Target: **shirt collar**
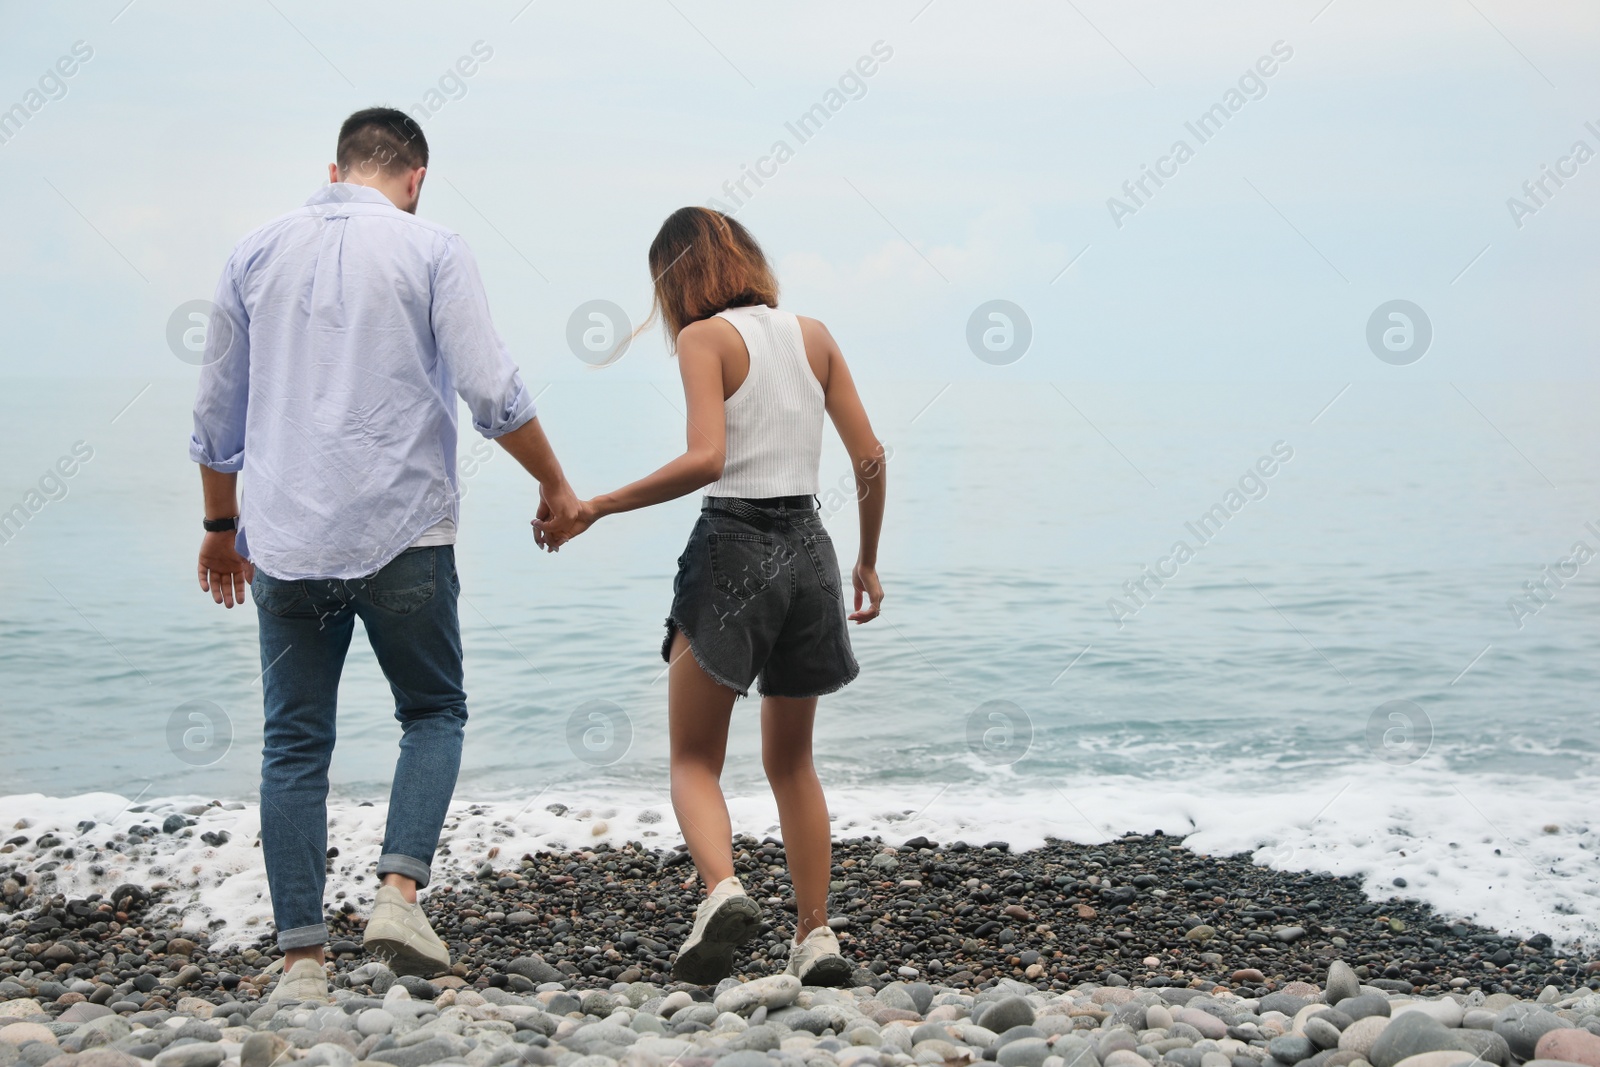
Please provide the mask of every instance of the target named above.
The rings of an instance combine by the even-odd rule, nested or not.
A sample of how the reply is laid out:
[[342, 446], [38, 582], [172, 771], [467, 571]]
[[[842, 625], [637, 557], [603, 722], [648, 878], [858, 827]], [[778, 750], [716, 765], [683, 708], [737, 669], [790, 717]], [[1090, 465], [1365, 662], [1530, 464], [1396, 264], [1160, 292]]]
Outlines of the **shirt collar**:
[[392, 202], [381, 192], [373, 188], [352, 183], [331, 183], [316, 190], [306, 202], [306, 206], [312, 207], [353, 203], [366, 203], [379, 204], [393, 207]]

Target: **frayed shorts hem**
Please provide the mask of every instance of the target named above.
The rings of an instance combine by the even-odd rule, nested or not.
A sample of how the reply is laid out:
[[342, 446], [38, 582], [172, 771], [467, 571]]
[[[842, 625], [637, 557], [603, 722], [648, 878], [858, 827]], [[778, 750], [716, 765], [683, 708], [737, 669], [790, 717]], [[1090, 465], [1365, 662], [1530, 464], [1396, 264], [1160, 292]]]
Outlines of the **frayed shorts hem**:
[[718, 684], [736, 692], [739, 697], [747, 697], [749, 693], [749, 685], [741, 686], [728, 679], [708, 663], [696, 645], [694, 637], [680, 621], [674, 617], [669, 616], [666, 620], [667, 635], [664, 641], [662, 651], [663, 659], [671, 664], [671, 647], [674, 635], [681, 631], [695, 660], [705, 674]]

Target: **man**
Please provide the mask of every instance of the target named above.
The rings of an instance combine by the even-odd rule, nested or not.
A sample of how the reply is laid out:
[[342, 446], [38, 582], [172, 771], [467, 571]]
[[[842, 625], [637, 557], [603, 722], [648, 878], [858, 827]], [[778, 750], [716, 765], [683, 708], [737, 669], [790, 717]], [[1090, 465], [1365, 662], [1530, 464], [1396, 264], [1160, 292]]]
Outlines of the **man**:
[[[260, 833], [284, 969], [271, 1000], [328, 1000], [323, 905], [327, 827], [326, 802], [339, 677], [358, 616], [394, 695], [402, 733], [378, 875], [382, 884], [364, 936], [367, 948], [402, 973], [433, 975], [447, 969], [451, 959], [415, 899], [430, 877], [430, 865], [458, 773], [466, 713], [453, 548], [456, 525], [456, 393], [468, 404], [476, 430], [498, 442], [540, 482], [540, 515], [575, 516], [578, 503], [535, 417], [535, 406], [492, 323], [475, 262], [458, 234], [414, 216], [428, 161], [427, 143], [417, 123], [401, 111], [377, 107], [352, 114], [341, 129], [328, 184], [299, 209], [256, 230], [237, 245], [219, 282], [194, 414], [190, 456], [201, 465], [206, 532], [199, 555], [199, 586], [226, 608], [243, 603], [247, 583], [258, 610], [265, 711]], [[248, 471], [242, 511], [235, 487], [240, 470]]]

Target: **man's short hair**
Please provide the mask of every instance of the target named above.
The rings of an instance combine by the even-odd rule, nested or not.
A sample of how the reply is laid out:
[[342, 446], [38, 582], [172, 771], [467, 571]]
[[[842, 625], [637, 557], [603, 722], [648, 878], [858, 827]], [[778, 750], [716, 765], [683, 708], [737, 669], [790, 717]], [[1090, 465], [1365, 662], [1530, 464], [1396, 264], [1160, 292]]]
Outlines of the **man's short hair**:
[[409, 115], [396, 109], [378, 107], [359, 111], [349, 116], [342, 125], [338, 139], [336, 161], [341, 174], [355, 171], [369, 177], [378, 173], [394, 175], [427, 165], [429, 156], [427, 143], [420, 125]]

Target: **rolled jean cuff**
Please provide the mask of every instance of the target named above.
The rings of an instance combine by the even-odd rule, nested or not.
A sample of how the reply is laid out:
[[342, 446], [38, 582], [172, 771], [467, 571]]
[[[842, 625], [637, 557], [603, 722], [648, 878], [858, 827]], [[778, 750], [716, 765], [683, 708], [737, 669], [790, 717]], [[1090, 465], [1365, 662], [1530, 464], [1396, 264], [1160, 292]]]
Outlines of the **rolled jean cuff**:
[[277, 933], [277, 942], [279, 949], [285, 951], [317, 946], [326, 944], [329, 938], [328, 929], [324, 922], [314, 925], [295, 928]]
[[386, 853], [380, 856], [377, 866], [377, 875], [380, 879], [386, 874], [396, 874], [414, 880], [419, 888], [427, 887], [431, 877], [431, 868], [429, 864], [414, 858], [400, 854]]

